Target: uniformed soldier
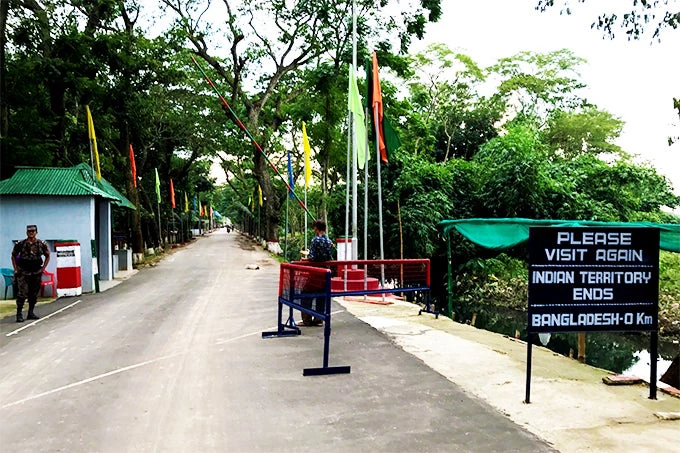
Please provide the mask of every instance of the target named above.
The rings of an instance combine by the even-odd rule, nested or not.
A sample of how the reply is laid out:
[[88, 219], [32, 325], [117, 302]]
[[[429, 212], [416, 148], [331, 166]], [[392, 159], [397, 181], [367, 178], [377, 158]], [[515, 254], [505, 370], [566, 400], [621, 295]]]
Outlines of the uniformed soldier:
[[[42, 273], [49, 263], [50, 257], [50, 252], [47, 244], [36, 237], [38, 229], [36, 225], [27, 225], [27, 238], [16, 243], [11, 254], [11, 258], [14, 269], [15, 281], [17, 285], [17, 294], [16, 299], [17, 309], [16, 322], [23, 322], [24, 320], [22, 313], [23, 305], [27, 298], [29, 306], [27, 319], [40, 319], [33, 311], [37, 302], [37, 295], [41, 285]], [[42, 257], [45, 257], [44, 263]]]
[[[313, 222], [313, 228], [315, 235], [311, 242], [309, 251], [301, 251], [304, 256], [301, 261], [325, 262], [333, 260], [331, 255], [333, 244], [326, 234], [326, 224], [322, 219], [318, 219]], [[298, 325], [307, 326], [319, 326], [324, 322], [307, 313], [301, 311], [302, 322]], [[323, 282], [320, 287], [317, 282], [308, 282], [304, 291], [313, 292], [318, 292], [323, 290]], [[325, 307], [318, 305], [325, 300], [316, 297], [314, 300], [315, 309], [319, 312], [323, 312]], [[302, 304], [307, 308], [311, 308], [312, 303], [309, 299], [305, 299]]]

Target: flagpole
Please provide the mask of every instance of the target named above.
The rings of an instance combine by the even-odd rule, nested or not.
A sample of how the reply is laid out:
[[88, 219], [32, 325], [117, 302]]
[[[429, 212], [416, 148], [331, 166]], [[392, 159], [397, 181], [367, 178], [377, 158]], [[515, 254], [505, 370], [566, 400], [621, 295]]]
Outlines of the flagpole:
[[[304, 234], [305, 240], [304, 245], [305, 243], [305, 250], [307, 250], [307, 242], [308, 224], [308, 220], [306, 214], [304, 217], [304, 225], [305, 229]], [[307, 186], [305, 185], [304, 198], [304, 202], [306, 206], [307, 204]]]
[[[369, 152], [368, 127], [369, 116], [368, 113], [369, 111], [367, 107], [365, 110], [366, 114], [366, 135], [365, 139], [366, 143], [366, 147], [364, 167], [364, 234], [363, 257], [364, 260], [368, 260], [367, 234], [368, 228], [368, 170]], [[364, 265], [364, 290], [367, 290], [367, 271], [368, 273], [367, 265]], [[364, 299], [366, 300], [368, 296], [364, 295]], [[367, 103], [371, 101], [367, 97]]]
[[[380, 252], [380, 259], [384, 261], [383, 227], [382, 208], [381, 172], [381, 162], [379, 132], [378, 122], [374, 121], [376, 149], [377, 171], [378, 197], [378, 211]], [[385, 282], [384, 271], [384, 265], [381, 265], [381, 287], [384, 287]], [[374, 118], [378, 118], [378, 105], [376, 102], [373, 107], [374, 111]], [[385, 297], [383, 292], [382, 298]]]
[[[358, 259], [357, 222], [358, 218], [357, 213], [358, 198], [357, 193], [358, 186], [357, 177], [357, 143], [356, 128], [352, 127], [352, 132], [352, 217], [352, 259]], [[356, 1], [352, 0], [352, 47], [353, 51], [352, 58], [354, 75], [356, 79], [357, 57], [357, 26], [356, 5]]]
[[261, 226], [260, 222], [261, 218], [260, 217], [261, 207], [258, 202], [258, 212], [257, 227], [256, 236], [258, 243], [260, 240], [260, 234]]
[[162, 232], [161, 225], [160, 208], [160, 204], [161, 203], [157, 202], [157, 210], [158, 218], [159, 238], [159, 246], [162, 247]]
[[[343, 260], [348, 260], [349, 223], [349, 214], [350, 192], [350, 160], [352, 129], [352, 112], [350, 111], [348, 115], [348, 134], [347, 149], [346, 182], [346, 198], [345, 221], [345, 234], [344, 253]], [[344, 266], [345, 275], [344, 276], [344, 290], [347, 291], [347, 282], [346, 275], [347, 267]]]
[[94, 159], [93, 154], [94, 156], [93, 147], [93, 142], [91, 138], [90, 137], [89, 142], [90, 153], [91, 163], [92, 175], [93, 181], [96, 181], [96, 178], [94, 166]]
[[289, 201], [290, 197], [286, 197], [286, 207], [285, 228], [285, 232], [284, 253], [284, 258], [287, 262], [291, 261], [288, 258], [287, 252], [288, 248], [288, 240], [289, 218]]

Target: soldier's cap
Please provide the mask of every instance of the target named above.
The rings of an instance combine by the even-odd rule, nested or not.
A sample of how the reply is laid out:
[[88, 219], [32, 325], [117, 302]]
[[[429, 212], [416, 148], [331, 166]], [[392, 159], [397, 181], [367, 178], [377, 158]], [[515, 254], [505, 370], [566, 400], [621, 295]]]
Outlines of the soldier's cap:
[[26, 228], [27, 230], [32, 228], [36, 229], [37, 232], [37, 225], [27, 225]]

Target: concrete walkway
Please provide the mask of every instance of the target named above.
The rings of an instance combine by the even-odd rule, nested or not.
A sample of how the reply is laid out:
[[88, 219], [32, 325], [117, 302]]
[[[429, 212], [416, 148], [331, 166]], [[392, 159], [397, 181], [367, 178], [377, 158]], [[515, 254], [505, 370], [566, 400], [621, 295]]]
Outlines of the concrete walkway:
[[649, 389], [646, 385], [626, 386], [607, 386], [601, 381], [609, 372], [583, 364], [541, 347], [534, 347], [531, 392], [531, 404], [524, 404], [526, 372], [526, 343], [508, 337], [426, 314], [418, 315], [419, 307], [405, 302], [383, 305], [339, 301], [347, 310], [385, 335], [406, 351], [420, 358], [427, 365], [472, 394], [486, 401], [516, 423], [549, 442], [562, 452], [616, 452], [623, 451], [646, 452], [663, 452], [678, 451], [680, 440], [680, 420], [662, 420], [654, 414], [662, 412], [674, 412], [680, 414], [680, 399], [659, 392], [657, 401], [648, 399]]
[[120, 270], [116, 272], [114, 279], [110, 280], [104, 280], [99, 282], [100, 293], [106, 291], [116, 286], [135, 275], [138, 271], [136, 268], [131, 270], [125, 270], [127, 271]]

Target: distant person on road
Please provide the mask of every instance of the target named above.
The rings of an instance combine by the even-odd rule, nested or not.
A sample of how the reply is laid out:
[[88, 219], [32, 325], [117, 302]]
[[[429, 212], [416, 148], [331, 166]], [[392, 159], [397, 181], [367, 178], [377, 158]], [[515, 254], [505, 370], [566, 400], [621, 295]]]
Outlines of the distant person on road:
[[[26, 230], [27, 234], [27, 238], [16, 243], [11, 254], [11, 260], [14, 268], [15, 280], [17, 287], [16, 303], [17, 307], [16, 322], [23, 322], [24, 320], [22, 313], [23, 305], [27, 298], [29, 305], [27, 319], [31, 320], [40, 318], [33, 312], [37, 302], [37, 296], [41, 286], [42, 273], [47, 266], [50, 260], [50, 252], [46, 243], [36, 238], [38, 230], [36, 225], [27, 225]], [[46, 259], [43, 261], [43, 255]]]
[[[333, 244], [326, 234], [326, 223], [322, 220], [318, 219], [313, 222], [313, 228], [315, 235], [311, 242], [309, 251], [303, 251], [303, 255], [307, 254], [307, 258], [302, 258], [303, 262], [305, 260], [317, 262], [324, 262], [331, 261], [332, 257], [331, 253]], [[301, 325], [306, 326], [317, 326], [321, 325], [323, 321], [314, 317], [308, 313], [302, 312], [302, 321]], [[318, 285], [309, 285], [304, 289], [309, 292], [317, 292], [323, 290], [323, 287], [318, 287]], [[314, 300], [315, 304], [315, 310], [321, 313], [325, 307], [319, 306], [322, 301], [318, 298]], [[312, 300], [306, 299], [302, 305], [311, 308], [312, 304]]]

